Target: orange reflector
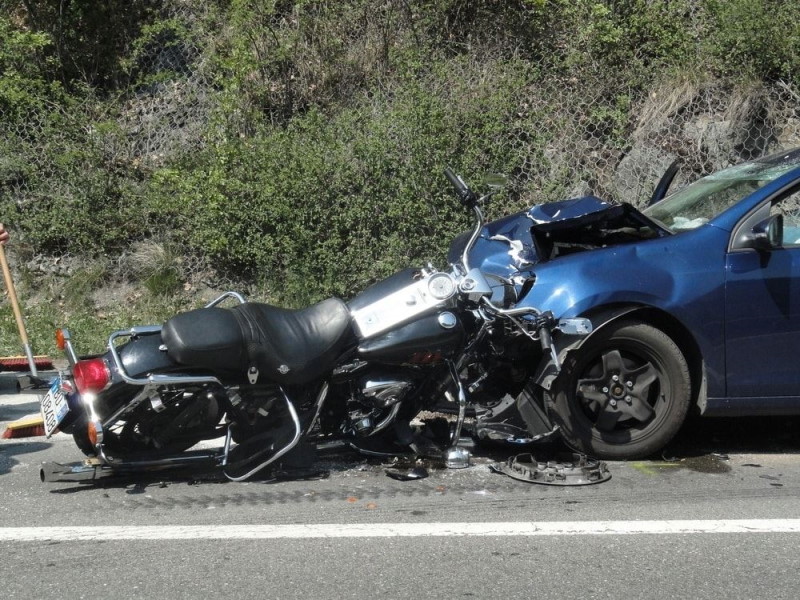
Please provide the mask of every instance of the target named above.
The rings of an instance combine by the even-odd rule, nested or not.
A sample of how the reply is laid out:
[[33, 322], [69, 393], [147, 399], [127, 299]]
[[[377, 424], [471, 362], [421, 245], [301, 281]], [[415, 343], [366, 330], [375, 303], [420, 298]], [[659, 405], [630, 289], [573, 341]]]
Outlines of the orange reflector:
[[87, 426], [87, 432], [88, 438], [92, 445], [96, 446], [98, 442], [98, 424], [94, 422], [89, 422]]
[[57, 329], [55, 334], [56, 340], [56, 345], [59, 350], [63, 351], [66, 347], [66, 343], [64, 333], [61, 328]]

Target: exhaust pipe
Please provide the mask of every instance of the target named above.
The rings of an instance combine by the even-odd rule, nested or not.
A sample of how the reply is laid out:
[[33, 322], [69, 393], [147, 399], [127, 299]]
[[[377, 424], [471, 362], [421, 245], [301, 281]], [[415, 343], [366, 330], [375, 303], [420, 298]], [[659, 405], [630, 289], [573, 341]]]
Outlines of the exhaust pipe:
[[191, 451], [178, 455], [164, 457], [152, 460], [135, 460], [113, 459], [106, 456], [101, 445], [98, 445], [100, 459], [104, 461], [93, 464], [86, 462], [64, 464], [53, 462], [45, 462], [40, 465], [40, 478], [42, 482], [89, 482], [114, 476], [121, 476], [142, 475], [149, 472], [172, 471], [183, 469], [206, 469], [215, 468], [219, 465], [221, 457], [218, 451]]
[[40, 480], [43, 482], [81, 482], [94, 481], [114, 475], [115, 473], [111, 468], [101, 465], [91, 465], [84, 463], [74, 463], [64, 464], [53, 462], [44, 462], [40, 468]]

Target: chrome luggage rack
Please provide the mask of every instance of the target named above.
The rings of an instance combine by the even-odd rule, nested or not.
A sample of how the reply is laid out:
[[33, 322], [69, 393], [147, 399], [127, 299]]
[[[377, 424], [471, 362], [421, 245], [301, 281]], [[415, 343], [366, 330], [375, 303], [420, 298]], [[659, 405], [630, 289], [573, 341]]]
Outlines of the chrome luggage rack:
[[[160, 385], [194, 383], [214, 383], [222, 385], [218, 379], [212, 376], [166, 375], [152, 374], [144, 378], [133, 377], [128, 374], [116, 349], [115, 342], [119, 339], [149, 335], [160, 334], [163, 326], [136, 326], [129, 329], [116, 331], [111, 334], [107, 346], [112, 358], [115, 368], [122, 380], [131, 385]], [[204, 307], [211, 308], [220, 304], [228, 298], [234, 298], [241, 304], [247, 303], [242, 295], [236, 292], [228, 291], [221, 295]]]

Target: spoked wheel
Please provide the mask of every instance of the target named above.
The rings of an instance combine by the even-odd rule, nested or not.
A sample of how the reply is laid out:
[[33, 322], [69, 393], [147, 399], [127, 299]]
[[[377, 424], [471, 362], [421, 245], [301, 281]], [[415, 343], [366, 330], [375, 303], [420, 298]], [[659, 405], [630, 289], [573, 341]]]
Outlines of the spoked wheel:
[[677, 346], [664, 332], [649, 325], [627, 321], [612, 325], [600, 330], [566, 361], [550, 395], [553, 419], [560, 427], [565, 441], [578, 451], [602, 458], [615, 459], [632, 459], [647, 456], [663, 448], [679, 429], [686, 415], [690, 400], [690, 377], [686, 360]]

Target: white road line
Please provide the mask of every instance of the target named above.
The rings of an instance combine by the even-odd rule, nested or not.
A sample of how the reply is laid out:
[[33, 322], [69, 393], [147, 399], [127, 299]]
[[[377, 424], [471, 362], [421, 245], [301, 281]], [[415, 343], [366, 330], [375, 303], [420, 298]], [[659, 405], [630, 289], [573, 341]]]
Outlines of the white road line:
[[527, 536], [633, 535], [761, 533], [800, 533], [800, 519], [754, 519], [750, 520], [682, 520], [636, 521], [533, 522], [436, 523], [321, 524], [293, 525], [121, 526], [0, 527], [0, 542], [158, 540], [200, 540], [223, 539], [230, 540], [340, 538]]

